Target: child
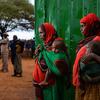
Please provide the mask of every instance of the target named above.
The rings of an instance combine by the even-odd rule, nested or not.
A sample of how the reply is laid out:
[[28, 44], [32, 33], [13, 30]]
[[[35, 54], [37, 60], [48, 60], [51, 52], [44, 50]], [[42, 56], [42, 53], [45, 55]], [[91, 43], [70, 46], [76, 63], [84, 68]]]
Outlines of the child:
[[[88, 43], [89, 44], [85, 46], [87, 46], [87, 52], [85, 56], [84, 54], [84, 57], [81, 59], [80, 64], [80, 75], [81, 77], [80, 78], [85, 81], [90, 82], [98, 82], [96, 81], [100, 80], [100, 69], [99, 71], [100, 67], [100, 63], [99, 63], [95, 60], [94, 62], [94, 58], [90, 57], [92, 56], [89, 54], [93, 53], [99, 56], [100, 56], [100, 42], [98, 41], [92, 41]], [[90, 55], [87, 59], [87, 56], [86, 55], [89, 55]]]
[[[84, 57], [81, 59], [82, 62], [84, 62], [84, 63], [88, 63], [88, 60], [87, 61], [84, 60], [86, 59], [86, 55], [90, 54], [90, 53], [93, 53], [97, 55], [100, 56], [100, 42], [99, 41], [91, 41], [91, 42], [89, 42], [86, 46], [87, 47], [87, 52], [86, 52], [86, 55], [84, 55]], [[92, 58], [90, 58], [92, 60]], [[85, 61], [85, 62], [84, 61]]]
[[64, 40], [55, 40], [52, 45], [52, 51], [56, 52], [54, 53], [62, 52], [66, 52], [67, 50], [67, 48], [63, 41]]
[[[55, 53], [63, 52], [64, 53], [65, 51], [68, 57], [67, 51], [67, 48], [64, 43], [63, 40], [59, 39], [61, 40], [55, 40], [52, 45], [52, 51]], [[43, 86], [48, 85], [49, 78], [52, 77], [53, 73], [48, 69], [50, 68], [48, 68], [46, 73], [44, 81], [43, 81], [38, 85]], [[59, 70], [60, 70], [62, 74], [64, 74], [64, 70], [60, 67], [63, 67], [59, 65], [60, 66], [57, 66]]]

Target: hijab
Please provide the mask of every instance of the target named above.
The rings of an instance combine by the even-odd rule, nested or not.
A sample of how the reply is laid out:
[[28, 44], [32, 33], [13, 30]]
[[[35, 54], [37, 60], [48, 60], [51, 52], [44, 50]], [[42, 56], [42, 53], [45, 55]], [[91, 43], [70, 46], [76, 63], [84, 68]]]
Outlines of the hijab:
[[[98, 34], [98, 29], [99, 29], [99, 32], [100, 32], [100, 29], [98, 28], [97, 23], [100, 23], [100, 19], [96, 16], [96, 14], [92, 13], [90, 13], [84, 17], [80, 20], [80, 23], [84, 23], [86, 25], [86, 27], [83, 33], [84, 36], [89, 37], [89, 36], [97, 35]], [[98, 29], [95, 28], [98, 28]], [[99, 26], [100, 27], [100, 26]]]
[[50, 42], [54, 41], [56, 34], [56, 33], [55, 29], [53, 25], [49, 23], [43, 23], [43, 24], [45, 31], [46, 35], [45, 36], [45, 42], [44, 40], [45, 44], [51, 43]]
[[83, 34], [85, 37], [85, 39], [81, 40], [78, 45], [76, 49], [76, 54], [80, 49], [82, 47], [94, 38], [94, 37], [99, 36], [100, 36], [100, 19], [96, 16], [97, 15], [93, 13], [89, 13], [89, 14], [83, 17], [80, 21], [80, 23], [84, 23], [86, 26], [85, 30], [84, 30]]

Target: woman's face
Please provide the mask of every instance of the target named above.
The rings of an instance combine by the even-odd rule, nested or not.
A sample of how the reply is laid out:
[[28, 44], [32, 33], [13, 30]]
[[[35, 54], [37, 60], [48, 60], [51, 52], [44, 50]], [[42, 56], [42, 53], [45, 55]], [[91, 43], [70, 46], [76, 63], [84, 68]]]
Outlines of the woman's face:
[[45, 32], [40, 26], [38, 30], [39, 31], [40, 35], [39, 33], [41, 39], [44, 40], [45, 40]]
[[81, 33], [84, 33], [84, 31], [86, 28], [86, 24], [82, 23], [80, 23], [80, 27], [81, 25], [80, 29]]

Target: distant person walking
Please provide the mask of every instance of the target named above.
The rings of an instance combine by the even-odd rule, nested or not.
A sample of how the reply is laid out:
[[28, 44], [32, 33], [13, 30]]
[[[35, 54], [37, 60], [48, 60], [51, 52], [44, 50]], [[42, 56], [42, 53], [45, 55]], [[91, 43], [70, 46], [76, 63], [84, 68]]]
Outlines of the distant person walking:
[[2, 64], [2, 68], [1, 71], [4, 72], [8, 72], [8, 58], [9, 50], [8, 49], [9, 39], [6, 37], [10, 36], [6, 33], [3, 33], [3, 39], [0, 41], [1, 51]]
[[11, 48], [11, 60], [14, 67], [14, 74], [11, 76], [15, 76], [22, 77], [22, 61], [21, 57], [22, 49], [23, 46], [21, 46], [21, 41], [19, 40], [18, 39], [16, 35], [14, 35], [13, 38], [13, 40], [10, 46]]

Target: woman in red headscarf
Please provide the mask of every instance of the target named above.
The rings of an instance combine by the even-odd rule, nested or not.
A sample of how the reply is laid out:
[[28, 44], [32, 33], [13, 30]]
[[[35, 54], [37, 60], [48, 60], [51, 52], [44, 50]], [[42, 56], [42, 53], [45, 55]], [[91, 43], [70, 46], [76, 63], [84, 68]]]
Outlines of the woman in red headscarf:
[[100, 100], [100, 81], [95, 83], [89, 82], [85, 82], [82, 80], [81, 79], [80, 73], [81, 75], [82, 73], [80, 71], [81, 65], [80, 63], [84, 56], [85, 56], [84, 62], [87, 63], [92, 62], [90, 61], [95, 61], [100, 64], [100, 55], [96, 55], [96, 54], [92, 52], [88, 52], [88, 46], [87, 46], [92, 40], [92, 42], [97, 41], [95, 42], [99, 41], [100, 43], [100, 21], [98, 17], [93, 13], [89, 13], [89, 14], [82, 18], [80, 21], [81, 28], [80, 28], [85, 38], [82, 40], [80, 42], [76, 50], [77, 53], [75, 61], [73, 67], [73, 84], [76, 88], [76, 100]]
[[[62, 41], [63, 43], [63, 39], [57, 36], [55, 29], [52, 24], [48, 23], [43, 23], [39, 28], [40, 37], [43, 41], [43, 46], [39, 45], [38, 46], [36, 50], [35, 49], [35, 53], [37, 56], [35, 62], [35, 64], [33, 72], [33, 83], [35, 87], [36, 96], [37, 100], [71, 100], [67, 90], [68, 89], [70, 81], [69, 80], [68, 61], [68, 56], [67, 52], [63, 51], [62, 53], [62, 50], [58, 52], [54, 52], [52, 49], [52, 45], [55, 40], [58, 41]], [[48, 71], [48, 79], [47, 79], [45, 84], [44, 82], [45, 78], [46, 80], [47, 73]], [[64, 45], [66, 51], [67, 51], [66, 48], [67, 49], [65, 45]], [[67, 89], [66, 88], [67, 86]]]

